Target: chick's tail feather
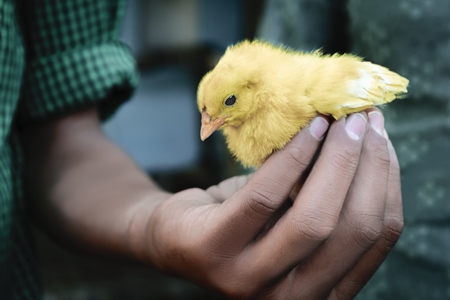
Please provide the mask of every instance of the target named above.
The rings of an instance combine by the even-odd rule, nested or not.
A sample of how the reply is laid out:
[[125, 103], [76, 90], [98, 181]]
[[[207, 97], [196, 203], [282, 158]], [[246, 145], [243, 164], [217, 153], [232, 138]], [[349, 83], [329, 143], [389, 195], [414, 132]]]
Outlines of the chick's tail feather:
[[398, 98], [405, 98], [407, 93], [407, 89], [409, 82], [407, 79], [388, 69], [382, 66], [378, 65], [368, 62], [363, 62], [366, 72], [371, 73], [371, 77], [374, 79], [372, 85], [368, 90], [368, 95], [367, 99], [374, 103], [376, 105], [381, 105], [392, 101]]
[[349, 84], [345, 87], [347, 91], [347, 98], [339, 104], [331, 111], [317, 111], [327, 114], [331, 114], [336, 120], [348, 114], [361, 111], [374, 106], [379, 106], [393, 101], [398, 98], [405, 98], [407, 93], [407, 89], [409, 81], [405, 78], [386, 68], [369, 62], [361, 62], [358, 69], [358, 76], [347, 83]]

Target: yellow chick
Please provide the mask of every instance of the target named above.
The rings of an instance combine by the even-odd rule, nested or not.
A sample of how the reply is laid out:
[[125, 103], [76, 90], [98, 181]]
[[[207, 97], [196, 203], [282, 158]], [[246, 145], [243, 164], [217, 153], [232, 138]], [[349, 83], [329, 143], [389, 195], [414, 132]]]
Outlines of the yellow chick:
[[258, 40], [252, 42], [244, 41], [228, 48], [214, 69], [205, 75], [198, 87], [198, 107], [202, 115], [201, 139], [205, 141], [215, 130], [222, 130], [231, 153], [246, 167], [256, 167], [262, 164], [270, 154], [286, 145], [297, 132], [308, 125], [311, 120], [319, 113], [339, 119], [351, 113], [362, 111], [368, 108], [390, 102], [407, 93], [408, 80], [384, 67], [364, 61], [359, 57], [350, 54], [338, 55], [324, 55], [319, 51], [305, 54]]

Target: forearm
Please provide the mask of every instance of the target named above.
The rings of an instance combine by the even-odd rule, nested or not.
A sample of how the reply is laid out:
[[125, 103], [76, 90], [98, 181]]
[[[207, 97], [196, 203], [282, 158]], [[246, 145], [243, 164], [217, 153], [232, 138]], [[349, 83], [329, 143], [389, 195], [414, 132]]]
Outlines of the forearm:
[[160, 190], [133, 162], [126, 154], [110, 142], [104, 135], [98, 122], [96, 109], [92, 109], [25, 131], [22, 135], [26, 166], [26, 183], [25, 190], [34, 217], [52, 236], [66, 244], [73, 245], [80, 249], [111, 255], [135, 259], [134, 246], [137, 237], [133, 227], [133, 222], [137, 212], [147, 211], [145, 215], [150, 216], [153, 210], [168, 194]]

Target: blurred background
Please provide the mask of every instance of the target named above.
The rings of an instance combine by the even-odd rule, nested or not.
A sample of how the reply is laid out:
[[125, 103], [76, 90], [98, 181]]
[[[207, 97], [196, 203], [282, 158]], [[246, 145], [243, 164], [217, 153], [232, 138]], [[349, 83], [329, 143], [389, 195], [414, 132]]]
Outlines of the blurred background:
[[[386, 126], [398, 154], [402, 170], [402, 191], [404, 200], [405, 230], [400, 240], [386, 261], [357, 299], [450, 299], [450, 23], [450, 3], [446, 0], [269, 0], [261, 1], [239, 0], [129, 0], [123, 27], [122, 39], [130, 46], [137, 60], [141, 77], [140, 84], [132, 99], [122, 106], [115, 115], [103, 125], [109, 137], [133, 157], [135, 161], [167, 190], [176, 191], [195, 186], [205, 188], [225, 178], [246, 172], [230, 158], [220, 134], [216, 134], [202, 143], [199, 138], [200, 116], [196, 107], [196, 88], [203, 74], [214, 66], [227, 46], [243, 39], [258, 37], [305, 51], [321, 48], [326, 52], [351, 52], [376, 63], [384, 65], [410, 79], [410, 97], [406, 100], [396, 101], [383, 109], [386, 119]], [[101, 299], [224, 299], [220, 296], [182, 280], [166, 276], [147, 268], [98, 261], [66, 252], [37, 232], [46, 300], [61, 299], [76, 300]]]

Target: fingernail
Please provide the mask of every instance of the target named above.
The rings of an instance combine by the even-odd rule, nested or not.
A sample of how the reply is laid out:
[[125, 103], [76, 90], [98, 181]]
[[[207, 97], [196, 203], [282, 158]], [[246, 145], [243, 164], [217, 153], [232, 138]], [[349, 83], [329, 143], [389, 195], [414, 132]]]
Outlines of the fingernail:
[[378, 111], [372, 111], [368, 113], [368, 117], [370, 126], [376, 131], [379, 135], [384, 136], [383, 132], [384, 128], [384, 119], [382, 114]]
[[359, 113], [351, 114], [349, 118], [348, 116], [347, 122], [345, 128], [348, 135], [348, 136], [354, 140], [359, 140], [361, 137], [365, 130], [366, 124], [366, 120], [363, 115]]
[[324, 137], [325, 133], [327, 130], [329, 126], [329, 123], [322, 117], [316, 117], [310, 124], [309, 129], [310, 133], [315, 139], [320, 140]]

